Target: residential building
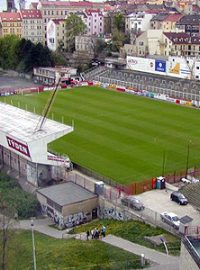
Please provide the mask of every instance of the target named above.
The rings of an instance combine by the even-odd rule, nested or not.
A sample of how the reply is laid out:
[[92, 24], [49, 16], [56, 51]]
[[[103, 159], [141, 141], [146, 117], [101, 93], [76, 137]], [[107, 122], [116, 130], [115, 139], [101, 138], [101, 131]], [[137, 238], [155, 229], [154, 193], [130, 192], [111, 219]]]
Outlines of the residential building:
[[21, 38], [22, 34], [22, 21], [21, 16], [19, 12], [0, 12], [0, 36], [13, 35], [15, 35]]
[[137, 56], [156, 55], [162, 55], [163, 53], [161, 45], [161, 42], [163, 38], [163, 31], [161, 30], [155, 30], [151, 29], [142, 33], [137, 37], [135, 42], [136, 50], [136, 54]]
[[162, 30], [165, 32], [181, 32], [185, 31], [183, 29], [179, 29], [176, 24], [183, 16], [184, 15], [177, 13], [173, 14], [169, 14], [163, 21], [162, 26]]
[[146, 31], [149, 29], [150, 29], [150, 22], [153, 17], [155, 14], [148, 13], [144, 12], [135, 12], [126, 16], [125, 21], [125, 28], [126, 32], [134, 32], [136, 33]]
[[94, 53], [94, 48], [96, 43], [98, 39], [98, 37], [97, 36], [93, 36], [84, 35], [80, 36], [76, 36], [75, 39], [75, 50], [79, 52], [86, 52], [84, 53], [89, 54], [93, 55]]
[[167, 55], [188, 56], [199, 56], [200, 54], [200, 37], [192, 36], [191, 36], [187, 33], [164, 33], [164, 44], [163, 42], [164, 48], [164, 55], [169, 56]]
[[104, 32], [104, 20], [102, 12], [99, 10], [93, 10], [89, 9], [84, 12], [84, 15], [83, 20], [87, 27], [87, 35], [102, 35]]
[[157, 30], [162, 29], [163, 31], [163, 21], [167, 18], [169, 14], [167, 13], [158, 13], [160, 14], [156, 14], [151, 20], [151, 29], [153, 29]]
[[[84, 11], [87, 9], [101, 9], [104, 7], [104, 3], [100, 2], [94, 2], [82, 1], [78, 2], [62, 1], [41, 1], [37, 4], [37, 8], [41, 11], [43, 19], [45, 33], [46, 33], [47, 27], [47, 23], [52, 19], [65, 19], [68, 14], [68, 13], [72, 12], [72, 13]], [[46, 41], [46, 34], [45, 35], [45, 43]]]
[[47, 45], [50, 50], [55, 51], [59, 48], [60, 49], [65, 49], [66, 47], [66, 37], [65, 20], [63, 19], [51, 19], [47, 24]]
[[183, 29], [185, 33], [187, 33], [191, 36], [199, 36], [200, 34], [200, 14], [196, 14], [192, 15], [186, 15], [181, 18], [176, 24], [179, 29]]
[[21, 10], [20, 12], [22, 20], [22, 37], [26, 39], [30, 40], [34, 43], [38, 43], [39, 42], [44, 43], [44, 35], [43, 22], [42, 15], [40, 11], [41, 10], [28, 9], [24, 9], [26, 10]]

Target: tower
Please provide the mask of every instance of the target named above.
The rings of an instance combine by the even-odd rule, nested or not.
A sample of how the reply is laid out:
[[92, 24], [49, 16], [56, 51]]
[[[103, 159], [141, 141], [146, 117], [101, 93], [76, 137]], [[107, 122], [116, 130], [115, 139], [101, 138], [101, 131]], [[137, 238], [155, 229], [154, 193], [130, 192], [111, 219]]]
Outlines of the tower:
[[15, 9], [15, 1], [13, 0], [7, 0], [7, 11], [11, 11], [11, 10]]

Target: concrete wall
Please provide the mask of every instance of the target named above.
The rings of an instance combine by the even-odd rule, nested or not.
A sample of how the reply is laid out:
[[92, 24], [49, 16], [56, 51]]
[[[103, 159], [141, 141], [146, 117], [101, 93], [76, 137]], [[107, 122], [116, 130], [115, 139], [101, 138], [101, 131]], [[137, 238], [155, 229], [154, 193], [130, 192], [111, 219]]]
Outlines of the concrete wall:
[[87, 213], [92, 212], [92, 210], [98, 207], [98, 197], [96, 197], [85, 201], [83, 201], [79, 203], [75, 203], [70, 205], [64, 206], [62, 210], [62, 214], [64, 217], [76, 213], [82, 212]]
[[182, 242], [181, 247], [181, 252], [180, 259], [179, 270], [199, 270], [199, 268], [188, 251]]

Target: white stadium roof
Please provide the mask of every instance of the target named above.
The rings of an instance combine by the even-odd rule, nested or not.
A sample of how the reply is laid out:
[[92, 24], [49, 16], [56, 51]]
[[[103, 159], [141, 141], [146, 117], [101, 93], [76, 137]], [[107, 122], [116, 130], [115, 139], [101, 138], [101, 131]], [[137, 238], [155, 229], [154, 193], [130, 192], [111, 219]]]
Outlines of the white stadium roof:
[[24, 142], [28, 143], [40, 140], [46, 137], [52, 137], [52, 141], [55, 139], [73, 131], [73, 127], [64, 124], [48, 119], [47, 118], [45, 122], [42, 130], [35, 132], [37, 124], [41, 118], [41, 116], [18, 108], [4, 103], [0, 103], [0, 132], [4, 133], [4, 134], [12, 136]]

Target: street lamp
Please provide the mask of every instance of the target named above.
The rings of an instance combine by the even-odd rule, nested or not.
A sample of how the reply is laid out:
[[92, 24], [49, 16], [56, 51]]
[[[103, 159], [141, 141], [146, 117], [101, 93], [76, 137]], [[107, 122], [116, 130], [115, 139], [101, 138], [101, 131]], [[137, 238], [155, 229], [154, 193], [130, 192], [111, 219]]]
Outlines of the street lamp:
[[166, 153], [164, 149], [163, 153], [163, 157], [162, 168], [162, 176], [164, 176], [165, 170], [166, 157]]
[[190, 146], [191, 140], [188, 141], [187, 152], [186, 165], [185, 179], [186, 178], [187, 178], [188, 169], [189, 165], [189, 160], [190, 150]]
[[32, 238], [32, 245], [33, 259], [33, 269], [36, 270], [36, 261], [35, 246], [34, 231], [34, 221], [35, 220], [31, 219], [31, 224]]

